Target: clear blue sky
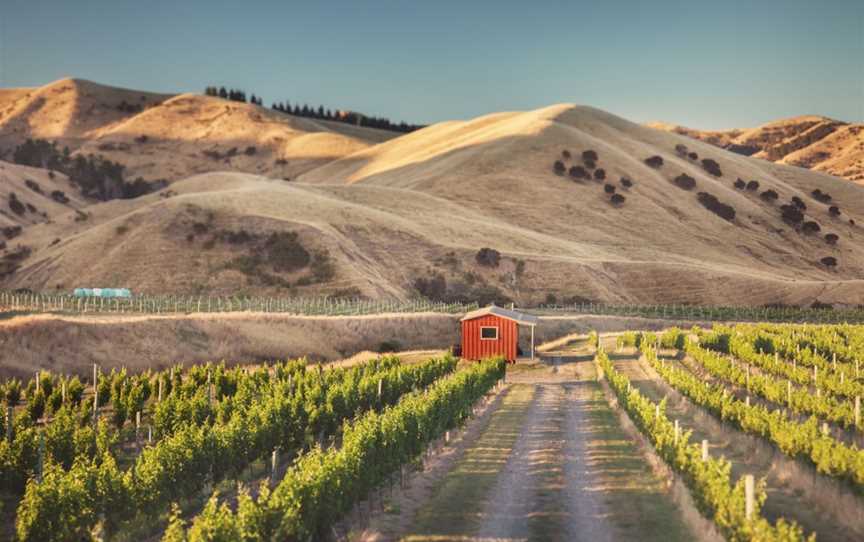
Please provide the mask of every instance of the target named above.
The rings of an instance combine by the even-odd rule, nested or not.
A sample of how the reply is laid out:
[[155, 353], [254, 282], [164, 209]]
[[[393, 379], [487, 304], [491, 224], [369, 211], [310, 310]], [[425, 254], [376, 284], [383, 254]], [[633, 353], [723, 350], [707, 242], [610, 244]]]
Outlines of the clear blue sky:
[[36, 86], [70, 75], [112, 85], [164, 92], [201, 91], [208, 84], [240, 87], [263, 96], [266, 104], [282, 99], [351, 109], [411, 122], [428, 123], [503, 110], [530, 109], [564, 101], [592, 105], [636, 121], [661, 120], [702, 128], [748, 126], [791, 115], [820, 114], [845, 120], [864, 121], [864, 0], [660, 1], [644, 2], [460, 1], [310, 1], [233, 2], [182, 0], [0, 0], [0, 86]]

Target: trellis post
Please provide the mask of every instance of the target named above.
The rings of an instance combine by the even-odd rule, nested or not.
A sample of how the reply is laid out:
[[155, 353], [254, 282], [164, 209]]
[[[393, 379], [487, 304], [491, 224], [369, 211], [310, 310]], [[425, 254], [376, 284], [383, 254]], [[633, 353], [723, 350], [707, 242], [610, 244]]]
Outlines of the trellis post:
[[745, 477], [745, 517], [748, 521], [752, 519], [755, 511], [755, 481], [753, 475], [747, 474]]

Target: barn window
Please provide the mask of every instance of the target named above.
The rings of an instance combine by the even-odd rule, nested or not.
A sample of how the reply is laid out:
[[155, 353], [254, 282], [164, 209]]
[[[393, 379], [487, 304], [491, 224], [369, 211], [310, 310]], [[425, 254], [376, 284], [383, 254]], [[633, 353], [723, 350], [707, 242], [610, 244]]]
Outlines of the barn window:
[[480, 333], [481, 339], [486, 340], [498, 340], [498, 327], [480, 327]]

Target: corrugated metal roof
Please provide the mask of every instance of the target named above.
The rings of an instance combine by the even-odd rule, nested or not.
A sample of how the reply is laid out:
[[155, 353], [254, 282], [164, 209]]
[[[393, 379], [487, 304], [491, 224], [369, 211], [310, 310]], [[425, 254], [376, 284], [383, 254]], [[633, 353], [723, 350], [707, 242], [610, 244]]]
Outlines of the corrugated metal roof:
[[519, 324], [529, 325], [533, 326], [539, 322], [539, 318], [533, 315], [528, 314], [492, 305], [491, 306], [483, 308], [467, 313], [460, 321], [468, 320], [487, 315], [493, 315], [515, 321]]

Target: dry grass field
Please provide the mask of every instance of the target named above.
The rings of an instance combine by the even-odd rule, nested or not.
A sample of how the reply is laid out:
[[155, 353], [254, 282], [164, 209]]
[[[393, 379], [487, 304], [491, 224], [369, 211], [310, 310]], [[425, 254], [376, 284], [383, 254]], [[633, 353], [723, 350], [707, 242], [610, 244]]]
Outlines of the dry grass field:
[[864, 125], [857, 123], [847, 123], [824, 117], [811, 115], [778, 120], [754, 128], [717, 131], [698, 130], [661, 122], [649, 123], [648, 126], [681, 134], [726, 148], [733, 146], [756, 157], [779, 163], [803, 167], [858, 182], [864, 181]]
[[[241, 295], [330, 294], [404, 298], [416, 296], [416, 279], [445, 278], [449, 293], [480, 287], [494, 290], [523, 306], [545, 301], [549, 295], [616, 303], [785, 304], [864, 303], [864, 245], [860, 242], [864, 209], [861, 187], [829, 175], [736, 154], [687, 137], [642, 126], [590, 107], [562, 104], [531, 111], [498, 113], [471, 120], [444, 122], [404, 135], [294, 117], [246, 104], [195, 95], [163, 96], [116, 89], [78, 80], [64, 80], [36, 90], [5, 92], [0, 98], [0, 130], [7, 145], [26, 136], [55, 137], [78, 153], [99, 153], [148, 178], [167, 176], [170, 187], [140, 198], [88, 204], [84, 220], [74, 205], [50, 211], [50, 219], [28, 227], [9, 247], [27, 246], [32, 252], [2, 283], [2, 287], [65, 291], [77, 286], [130, 287], [134, 292]], [[273, 234], [295, 233], [307, 256], [299, 267], [278, 269], [261, 256]], [[798, 198], [810, 233], [783, 221], [781, 207]], [[481, 266], [474, 257], [482, 246], [501, 253], [498, 267]], [[137, 97], [145, 105], [139, 113], [129, 114], [110, 106]], [[816, 188], [831, 196], [836, 213], [810, 195]], [[312, 259], [323, 253], [327, 272], [315, 274]], [[736, 189], [737, 179], [758, 182], [758, 190]], [[572, 178], [566, 170], [584, 168], [592, 179]], [[699, 155], [697, 161], [675, 151], [678, 144]], [[734, 217], [715, 214], [718, 203], [734, 210]], [[663, 166], [651, 167], [643, 161], [652, 156], [663, 157]], [[708, 173], [702, 159], [714, 160], [721, 171]], [[598, 158], [584, 165], [584, 151], [593, 151]], [[562, 176], [552, 170], [556, 159], [565, 167]], [[825, 266], [823, 258], [834, 258], [836, 266]], [[695, 186], [678, 187], [681, 178]], [[775, 200], [760, 196], [773, 190]]]

